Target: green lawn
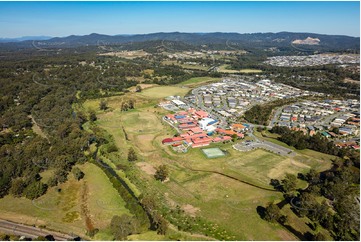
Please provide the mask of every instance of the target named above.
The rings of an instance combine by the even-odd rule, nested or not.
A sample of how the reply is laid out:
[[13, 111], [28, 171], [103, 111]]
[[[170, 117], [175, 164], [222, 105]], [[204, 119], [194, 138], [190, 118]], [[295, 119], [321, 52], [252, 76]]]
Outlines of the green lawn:
[[305, 171], [307, 167], [297, 166], [293, 164], [289, 158], [280, 156], [276, 154], [260, 149], [242, 153], [235, 150], [228, 144], [220, 148], [226, 149], [228, 154], [224, 157], [213, 159], [207, 159], [203, 154], [200, 149], [193, 149], [178, 159], [183, 160], [186, 166], [196, 169], [211, 171], [216, 171], [262, 187], [269, 188], [273, 188], [269, 185], [270, 179], [282, 179], [286, 172], [296, 174], [299, 172]]
[[212, 82], [220, 81], [221, 79], [222, 78], [205, 77], [195, 77], [188, 80], [182, 82], [177, 85], [195, 86], [193, 85], [196, 85], [194, 84], [199, 85]]
[[[257, 206], [264, 206], [271, 201], [279, 201], [282, 197], [281, 193], [261, 190], [217, 174], [212, 174], [204, 176], [198, 175], [197, 179], [189, 180], [183, 183], [183, 193], [180, 193], [178, 186], [170, 184], [168, 186], [175, 190], [176, 195], [170, 192], [170, 198], [182, 202], [181, 204], [191, 204], [198, 210], [197, 215], [201, 216], [236, 235], [236, 237], [227, 238], [230, 240], [287, 240], [293, 237], [282, 237], [283, 228], [268, 223], [261, 219], [257, 212]], [[177, 194], [182, 194], [187, 192], [187, 197], [182, 200], [177, 198]]]
[[183, 87], [183, 88], [175, 86], [159, 86], [155, 87], [149, 88], [145, 90], [138, 94], [140, 96], [149, 98], [156, 99], [164, 98], [168, 96], [175, 96], [173, 95], [184, 96], [187, 92], [188, 94], [189, 89]]

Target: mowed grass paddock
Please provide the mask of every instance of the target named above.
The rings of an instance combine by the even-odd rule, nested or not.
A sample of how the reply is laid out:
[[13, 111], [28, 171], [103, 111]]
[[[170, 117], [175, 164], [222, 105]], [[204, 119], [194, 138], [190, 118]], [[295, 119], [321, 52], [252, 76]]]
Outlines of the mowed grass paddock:
[[177, 85], [192, 87], [193, 87], [206, 84], [209, 83], [219, 81], [221, 80], [221, 78], [207, 77], [195, 77], [188, 80], [182, 82]]
[[150, 88], [149, 88], [137, 94], [139, 95], [139, 96], [153, 99], [157, 99], [164, 98], [168, 96], [173, 96], [175, 95], [180, 96], [184, 96], [190, 89], [185, 87], [169, 86], [158, 86]]

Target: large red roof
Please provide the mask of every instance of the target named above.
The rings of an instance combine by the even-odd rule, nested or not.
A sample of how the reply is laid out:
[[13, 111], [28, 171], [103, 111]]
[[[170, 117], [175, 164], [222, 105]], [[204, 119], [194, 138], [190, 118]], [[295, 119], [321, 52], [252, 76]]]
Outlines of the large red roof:
[[166, 138], [162, 140], [163, 145], [165, 143], [169, 143], [173, 142], [173, 139], [171, 138]]
[[195, 113], [197, 116], [204, 118], [202, 117], [207, 117], [208, 115], [208, 113], [204, 111], [200, 110]]

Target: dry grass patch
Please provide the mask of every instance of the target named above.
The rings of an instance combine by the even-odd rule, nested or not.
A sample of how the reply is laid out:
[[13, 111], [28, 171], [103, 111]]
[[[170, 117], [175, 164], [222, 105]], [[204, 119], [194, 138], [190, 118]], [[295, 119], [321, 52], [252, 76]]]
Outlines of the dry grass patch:
[[[143, 90], [156, 86], [158, 85], [154, 84], [138, 84], [138, 87], [139, 85], [142, 89]], [[135, 92], [136, 90], [136, 86], [132, 86], [134, 87], [130, 87], [128, 90], [132, 91], [130, 92]]]
[[352, 78], [346, 78], [342, 81], [346, 83], [351, 83], [360, 85], [360, 81], [351, 79]]
[[146, 162], [137, 162], [136, 165], [143, 171], [147, 174], [150, 175], [154, 175], [156, 173], [156, 169], [153, 166]]
[[155, 147], [153, 146], [152, 142], [154, 138], [154, 135], [150, 134], [145, 134], [147, 135], [137, 135], [135, 139], [135, 141], [139, 149], [143, 152], [149, 152], [156, 151]]
[[195, 217], [198, 211], [199, 213], [200, 209], [200, 208], [192, 206], [191, 204], [185, 204], [187, 205], [182, 205], [181, 208], [183, 210], [192, 217]]
[[131, 112], [125, 113], [121, 116], [121, 120], [123, 125], [127, 132], [130, 132], [139, 135], [146, 133], [146, 134], [151, 133], [157, 132], [157, 131], [162, 129], [162, 125], [160, 120], [154, 113], [146, 111], [142, 111], [144, 112]]

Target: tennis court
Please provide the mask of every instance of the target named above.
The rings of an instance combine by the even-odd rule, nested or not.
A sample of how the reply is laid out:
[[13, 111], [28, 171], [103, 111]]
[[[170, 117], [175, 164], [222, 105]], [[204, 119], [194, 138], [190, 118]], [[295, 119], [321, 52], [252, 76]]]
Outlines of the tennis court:
[[208, 158], [216, 158], [220, 157], [225, 156], [224, 152], [218, 148], [210, 148], [206, 149], [202, 149], [202, 151], [206, 156]]

